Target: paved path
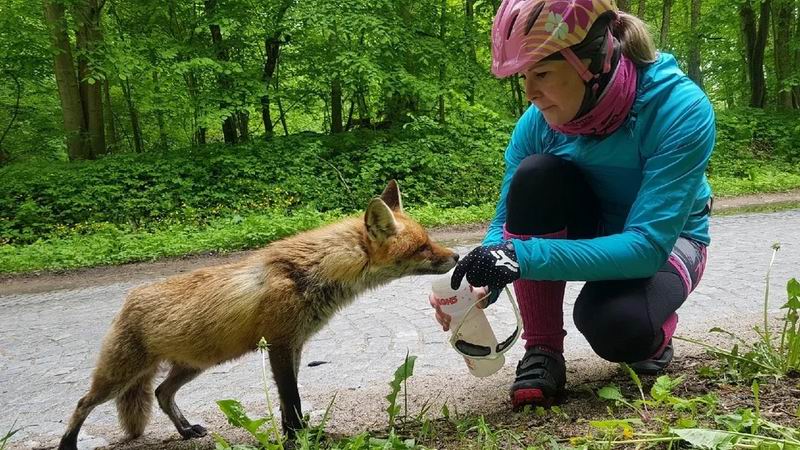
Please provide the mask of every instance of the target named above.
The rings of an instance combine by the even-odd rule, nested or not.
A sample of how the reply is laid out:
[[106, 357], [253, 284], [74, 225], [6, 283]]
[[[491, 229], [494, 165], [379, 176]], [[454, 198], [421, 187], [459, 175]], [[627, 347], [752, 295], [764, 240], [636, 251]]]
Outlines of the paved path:
[[[12, 449], [54, 445], [79, 397], [85, 392], [102, 337], [127, 292], [135, 283], [123, 281], [86, 288], [30, 294], [0, 296], [0, 434], [11, 428], [13, 422], [25, 427], [13, 440]], [[385, 386], [407, 352], [418, 356], [415, 378], [447, 373], [460, 377], [467, 372], [461, 359], [446, 345], [446, 336], [435, 323], [426, 299], [432, 277], [422, 276], [403, 279], [362, 297], [336, 317], [306, 347], [300, 377], [304, 408], [318, 414], [334, 391], [353, 391], [356, 396], [386, 392]], [[783, 243], [772, 276], [773, 307], [785, 299], [785, 281], [791, 277], [800, 277], [800, 211], [712, 218], [713, 243], [704, 280], [681, 311], [681, 332], [700, 335], [711, 327], [756, 323], [762, 305], [764, 277], [774, 241]], [[250, 405], [264, 405], [260, 385], [260, 358], [254, 354], [204, 373], [177, 396], [188, 417], [207, 422], [220, 418], [213, 400], [235, 397]], [[112, 403], [98, 407], [86, 421], [81, 443], [85, 449], [120, 439]], [[573, 282], [568, 285], [566, 316], [568, 359], [593, 359], [590, 349], [571, 323], [571, 306], [581, 285]], [[506, 305], [491, 308], [488, 313], [497, 333], [508, 333], [514, 319]], [[168, 436], [174, 431], [160, 412], [156, 412], [148, 434], [154, 430]], [[523, 354], [521, 344], [508, 355], [511, 362]], [[502, 376], [508, 378], [513, 363], [507, 362]], [[315, 367], [305, 366], [312, 361], [329, 362]], [[457, 247], [463, 255], [471, 244]]]

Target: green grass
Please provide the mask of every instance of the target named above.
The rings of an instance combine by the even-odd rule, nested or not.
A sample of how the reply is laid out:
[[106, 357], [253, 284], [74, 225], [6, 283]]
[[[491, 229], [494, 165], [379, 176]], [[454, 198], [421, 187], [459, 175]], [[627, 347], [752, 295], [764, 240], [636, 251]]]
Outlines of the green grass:
[[727, 197], [759, 193], [766, 193], [781, 192], [790, 190], [800, 188], [800, 173], [789, 172], [776, 169], [754, 169], [744, 178], [740, 178], [728, 176], [721, 176], [711, 177], [710, 181], [715, 195]]

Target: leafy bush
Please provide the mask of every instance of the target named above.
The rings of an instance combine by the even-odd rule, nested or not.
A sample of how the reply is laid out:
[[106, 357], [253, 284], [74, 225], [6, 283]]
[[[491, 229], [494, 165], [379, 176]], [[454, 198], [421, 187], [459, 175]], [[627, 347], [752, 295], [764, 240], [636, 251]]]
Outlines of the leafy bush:
[[778, 112], [752, 108], [719, 111], [717, 115], [717, 144], [709, 166], [709, 173], [712, 178], [718, 175], [736, 178], [752, 179], [758, 170], [767, 167], [779, 168], [785, 167], [796, 173], [800, 167], [800, 116], [795, 112]]
[[299, 207], [328, 211], [357, 212], [393, 178], [399, 179], [407, 204], [447, 207], [483, 204], [495, 201], [502, 168], [502, 155], [509, 130], [410, 127], [406, 130], [380, 132], [362, 131], [337, 136], [299, 135], [233, 147], [213, 146], [181, 152], [114, 155], [94, 162], [70, 163], [43, 162], [14, 165], [0, 169], [0, 176], [4, 181], [4, 195], [0, 199], [0, 243], [31, 243], [45, 236], [94, 232], [92, 224], [102, 223], [148, 229], [159, 229], [174, 223], [205, 225], [212, 219], [265, 211], [293, 211]]

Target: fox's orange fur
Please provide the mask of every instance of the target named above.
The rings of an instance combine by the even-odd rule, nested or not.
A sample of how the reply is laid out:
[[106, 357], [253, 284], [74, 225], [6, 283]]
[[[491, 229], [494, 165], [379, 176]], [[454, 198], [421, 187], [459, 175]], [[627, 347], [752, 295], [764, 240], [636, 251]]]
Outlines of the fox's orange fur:
[[372, 199], [363, 217], [349, 219], [276, 242], [236, 263], [201, 269], [132, 290], [105, 337], [89, 391], [79, 402], [60, 444], [60, 449], [74, 449], [81, 424], [94, 407], [112, 398], [116, 399], [121, 425], [130, 437], [141, 436], [149, 418], [152, 400], [152, 381], [159, 363], [168, 362], [173, 365], [164, 382], [155, 390], [158, 403], [185, 439], [206, 434], [202, 426], [189, 424], [174, 402], [175, 391], [207, 368], [254, 350], [262, 337], [267, 339], [271, 365], [280, 396], [284, 427], [289, 433], [302, 426], [296, 378], [302, 345], [329, 320], [336, 311], [350, 303], [359, 293], [405, 275], [448, 272], [459, 258], [450, 250], [431, 242], [423, 228], [404, 214], [397, 185], [392, 180], [380, 198]]

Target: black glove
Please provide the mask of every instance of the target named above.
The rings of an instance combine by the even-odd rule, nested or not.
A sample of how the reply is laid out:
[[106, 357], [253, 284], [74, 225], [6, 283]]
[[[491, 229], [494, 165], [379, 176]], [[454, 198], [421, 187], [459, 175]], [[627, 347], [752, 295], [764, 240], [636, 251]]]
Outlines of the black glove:
[[451, 279], [451, 289], [457, 289], [465, 276], [470, 285], [477, 287], [487, 286], [492, 293], [489, 303], [493, 303], [502, 288], [506, 285], [520, 278], [519, 265], [514, 247], [511, 241], [504, 242], [492, 245], [476, 247], [457, 263]]

